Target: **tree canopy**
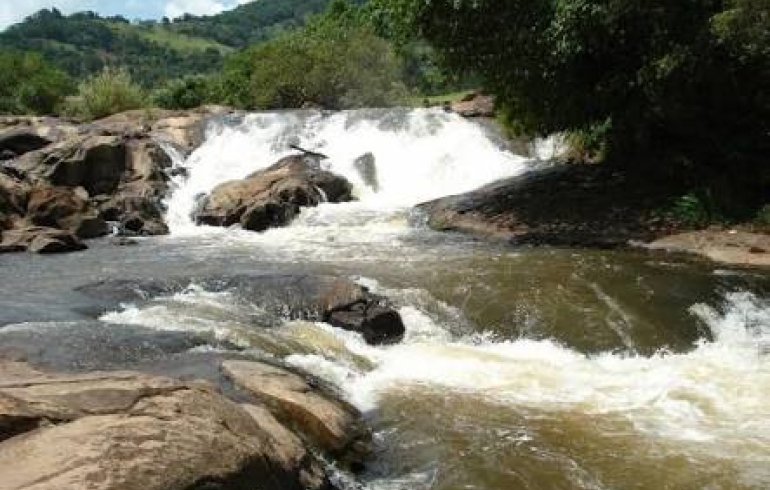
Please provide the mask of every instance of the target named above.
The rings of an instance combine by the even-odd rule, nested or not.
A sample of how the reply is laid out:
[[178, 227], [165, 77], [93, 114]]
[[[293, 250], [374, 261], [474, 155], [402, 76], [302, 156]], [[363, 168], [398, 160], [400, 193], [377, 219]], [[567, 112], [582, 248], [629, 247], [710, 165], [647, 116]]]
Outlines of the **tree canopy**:
[[375, 0], [374, 13], [397, 37], [422, 36], [430, 42], [455, 69], [480, 73], [487, 87], [498, 96], [501, 106], [521, 129], [542, 133], [605, 127], [611, 153], [621, 158], [664, 151], [683, 160], [703, 157], [712, 161], [735, 157], [738, 152], [746, 158], [768, 150], [770, 63], [768, 33], [770, 2], [762, 0], [506, 0]]

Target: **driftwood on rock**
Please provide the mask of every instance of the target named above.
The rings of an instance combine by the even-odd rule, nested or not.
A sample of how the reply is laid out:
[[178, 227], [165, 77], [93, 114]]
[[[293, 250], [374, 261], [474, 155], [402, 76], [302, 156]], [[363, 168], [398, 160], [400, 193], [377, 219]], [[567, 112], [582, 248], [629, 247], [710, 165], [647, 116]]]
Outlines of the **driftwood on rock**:
[[288, 146], [294, 150], [301, 152], [305, 156], [311, 157], [320, 160], [325, 160], [330, 158], [327, 155], [316, 152], [302, 148], [297, 145], [292, 144]]

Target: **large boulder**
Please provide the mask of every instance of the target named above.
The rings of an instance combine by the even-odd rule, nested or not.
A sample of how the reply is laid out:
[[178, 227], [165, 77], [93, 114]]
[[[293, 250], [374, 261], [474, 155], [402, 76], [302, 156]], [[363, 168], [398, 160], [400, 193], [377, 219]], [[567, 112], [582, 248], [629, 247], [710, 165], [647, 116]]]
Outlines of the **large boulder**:
[[226, 489], [299, 490], [328, 488], [329, 484], [320, 465], [301, 443], [261, 407], [240, 405], [226, 399], [213, 388], [201, 383], [185, 383], [171, 379], [124, 372], [65, 375], [42, 374], [28, 369], [0, 366], [0, 479], [4, 490], [118, 490], [131, 489], [154, 490]]
[[439, 231], [456, 231], [502, 239], [516, 245], [541, 245], [603, 247], [608, 248], [626, 246], [631, 240], [648, 241], [667, 234], [677, 226], [665, 216], [665, 210], [670, 207], [673, 196], [682, 194], [676, 183], [648, 176], [632, 175], [625, 171], [601, 165], [569, 165], [565, 164], [533, 171], [493, 183], [474, 191], [459, 195], [446, 197], [417, 206], [415, 215], [425, 217], [429, 226]]
[[32, 189], [29, 195], [26, 217], [31, 223], [37, 226], [55, 228], [68, 231], [82, 239], [96, 238], [108, 234], [108, 225], [88, 200], [88, 194], [81, 188], [75, 189], [63, 187], [38, 187]]
[[196, 221], [201, 224], [226, 227], [239, 224], [245, 229], [253, 231], [264, 231], [272, 227], [284, 226], [300, 213], [301, 208], [316, 206], [323, 202], [344, 202], [352, 200], [352, 187], [347, 180], [330, 172], [322, 170], [316, 159], [310, 156], [295, 155], [285, 158], [269, 168], [255, 173], [242, 180], [225, 183], [215, 188], [202, 204], [196, 215]]
[[268, 406], [277, 419], [294, 428], [298, 432], [307, 436], [313, 443], [327, 454], [355, 470], [361, 469], [371, 450], [371, 433], [362, 422], [361, 414], [355, 407], [337, 398], [323, 392], [317, 385], [304, 377], [281, 368], [265, 364], [246, 361], [225, 361], [222, 365], [222, 372], [237, 385], [251, 394]]
[[75, 235], [68, 231], [52, 228], [32, 226], [3, 231], [0, 243], [0, 253], [27, 251], [40, 254], [56, 254], [80, 251], [88, 248]]

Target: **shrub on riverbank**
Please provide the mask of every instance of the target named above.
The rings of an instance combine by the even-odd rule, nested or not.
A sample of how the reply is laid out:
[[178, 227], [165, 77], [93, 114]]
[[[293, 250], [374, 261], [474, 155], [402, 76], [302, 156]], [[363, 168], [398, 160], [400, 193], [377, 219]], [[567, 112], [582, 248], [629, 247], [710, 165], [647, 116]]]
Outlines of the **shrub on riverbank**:
[[69, 100], [64, 112], [72, 116], [79, 117], [86, 120], [93, 120], [129, 110], [148, 107], [149, 101], [143, 89], [133, 81], [127, 69], [106, 67], [102, 72], [89, 78], [80, 84], [78, 88], [78, 95]]

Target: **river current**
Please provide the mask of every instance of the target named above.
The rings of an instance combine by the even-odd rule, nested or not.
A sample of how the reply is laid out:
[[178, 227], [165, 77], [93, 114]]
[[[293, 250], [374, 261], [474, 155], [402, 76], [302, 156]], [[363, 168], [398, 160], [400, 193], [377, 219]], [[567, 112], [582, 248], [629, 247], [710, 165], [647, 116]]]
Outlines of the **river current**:
[[[412, 207], [423, 201], [470, 190], [541, 164], [559, 149], [558, 139], [536, 142], [525, 155], [517, 155], [488, 128], [433, 109], [335, 113], [295, 112], [245, 115], [211, 124], [204, 145], [186, 159], [176, 155], [176, 165], [183, 167], [167, 203], [171, 236], [140, 240], [136, 246], [123, 248], [97, 241], [88, 252], [52, 258], [22, 255], [0, 256], [0, 348], [24, 348], [30, 359], [61, 369], [130, 368], [190, 377], [217, 377], [208, 362], [228, 355], [278, 359], [332, 383], [363, 412], [375, 431], [377, 451], [359, 483], [369, 490], [555, 490], [765, 490], [770, 482], [770, 275], [640, 252], [557, 249], [520, 249], [426, 229]], [[384, 347], [369, 347], [357, 336], [323, 324], [292, 322], [266, 329], [257, 306], [230, 292], [208, 292], [195, 278], [267, 272], [333, 273], [348, 276], [395, 300], [408, 330], [403, 344]], [[328, 155], [327, 168], [347, 177], [355, 186], [357, 202], [306, 209], [293, 225], [261, 234], [196, 226], [190, 217], [199, 197], [224, 181], [241, 178], [288, 155], [291, 143]], [[82, 297], [74, 288], [99, 280], [183, 278], [190, 282], [183, 293], [150, 295], [138, 302], [110, 306]], [[375, 161], [377, 186], [361, 172], [355, 160], [369, 152]]]

